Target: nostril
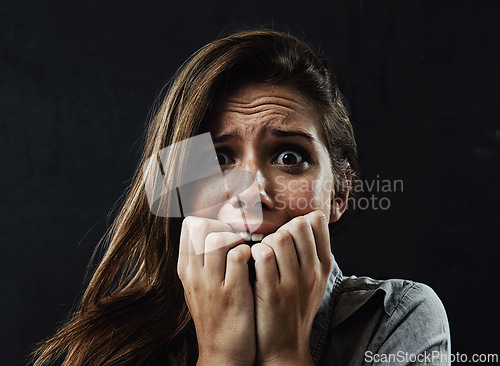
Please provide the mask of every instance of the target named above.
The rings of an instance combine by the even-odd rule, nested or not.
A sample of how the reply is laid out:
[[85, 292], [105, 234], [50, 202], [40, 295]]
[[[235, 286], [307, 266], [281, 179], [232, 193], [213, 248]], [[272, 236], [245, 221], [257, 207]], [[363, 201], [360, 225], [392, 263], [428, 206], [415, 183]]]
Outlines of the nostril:
[[235, 203], [235, 207], [242, 208], [240, 207], [245, 207], [245, 202], [241, 201], [243, 200], [239, 200]]
[[263, 208], [267, 208], [267, 205], [263, 202], [259, 200], [259, 201], [256, 202], [254, 206], [257, 207]]

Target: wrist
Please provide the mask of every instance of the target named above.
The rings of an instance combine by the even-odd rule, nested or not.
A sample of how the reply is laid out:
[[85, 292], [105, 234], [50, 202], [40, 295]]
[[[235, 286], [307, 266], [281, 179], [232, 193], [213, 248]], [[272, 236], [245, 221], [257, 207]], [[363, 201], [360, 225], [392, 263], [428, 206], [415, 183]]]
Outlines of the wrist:
[[257, 365], [262, 366], [291, 366], [295, 365], [306, 366], [313, 366], [314, 364], [312, 357], [309, 350], [301, 353], [293, 352], [284, 353], [280, 355], [275, 355], [272, 357], [257, 362]]
[[215, 354], [200, 354], [197, 362], [197, 366], [218, 366], [222, 365], [241, 366], [254, 366], [254, 360], [250, 360], [240, 359], [239, 358], [225, 355]]

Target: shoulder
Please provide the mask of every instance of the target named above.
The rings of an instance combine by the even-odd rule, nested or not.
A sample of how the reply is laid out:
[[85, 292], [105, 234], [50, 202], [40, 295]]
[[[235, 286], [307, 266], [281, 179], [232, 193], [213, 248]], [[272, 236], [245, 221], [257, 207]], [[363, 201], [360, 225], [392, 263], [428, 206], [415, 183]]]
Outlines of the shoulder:
[[340, 287], [339, 292], [337, 307], [343, 307], [347, 306], [354, 310], [360, 307], [377, 294], [381, 294], [383, 298], [384, 311], [391, 317], [396, 311], [408, 310], [416, 306], [424, 305], [429, 308], [437, 311], [444, 310], [443, 306], [439, 298], [432, 288], [425, 284], [407, 280], [398, 279], [378, 280], [367, 277], [344, 277]]
[[385, 296], [384, 307], [391, 319], [396, 320], [400, 318], [407, 317], [409, 313], [417, 313], [413, 317], [420, 315], [418, 320], [430, 320], [434, 321], [443, 320], [447, 325], [447, 316], [443, 305], [438, 296], [432, 288], [422, 283], [408, 281], [394, 280], [390, 280], [392, 291], [387, 291]]
[[338, 347], [331, 356], [342, 360], [344, 365], [363, 364], [365, 354], [386, 354], [425, 354], [436, 351], [442, 354], [449, 352], [449, 332], [448, 321], [443, 304], [432, 288], [424, 284], [412, 281], [399, 279], [377, 280], [367, 277], [358, 277], [352, 276], [343, 278], [337, 293], [329, 334], [328, 354], [332, 353], [333, 348]]
[[[332, 325], [335, 326], [356, 312], [364, 307], [369, 307], [373, 309], [379, 308], [383, 310], [389, 321], [393, 322], [405, 317], [409, 312], [414, 313], [413, 318], [417, 317], [421, 320], [441, 320], [442, 323], [448, 324], [445, 310], [441, 301], [433, 289], [427, 285], [413, 281], [397, 279], [381, 280], [377, 280], [367, 277], [344, 277], [340, 287]], [[367, 305], [369, 302], [376, 304]]]

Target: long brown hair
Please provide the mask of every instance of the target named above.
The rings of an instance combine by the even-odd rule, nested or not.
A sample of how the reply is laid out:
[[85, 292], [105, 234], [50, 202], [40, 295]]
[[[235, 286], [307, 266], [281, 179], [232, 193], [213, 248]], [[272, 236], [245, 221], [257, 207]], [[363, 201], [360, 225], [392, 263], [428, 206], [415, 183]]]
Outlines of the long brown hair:
[[[155, 216], [151, 213], [146, 197], [142, 167], [148, 158], [157, 154], [162, 148], [200, 133], [213, 108], [237, 85], [249, 81], [287, 86], [306, 96], [316, 106], [322, 117], [321, 126], [330, 153], [334, 176], [343, 181], [346, 176], [355, 182], [358, 170], [354, 135], [339, 91], [326, 65], [308, 45], [287, 34], [266, 30], [237, 33], [209, 44], [197, 52], [182, 66], [169, 86], [149, 127], [140, 163], [121, 209], [105, 237], [106, 251], [90, 281], [77, 310], [71, 314], [65, 325], [53, 336], [40, 344], [33, 357], [35, 366], [49, 364], [57, 360], [65, 365], [169, 364], [174, 365], [195, 364], [197, 357], [197, 347], [194, 326], [184, 299], [183, 288], [176, 271], [181, 219]], [[344, 216], [333, 228], [337, 228], [345, 221]]]

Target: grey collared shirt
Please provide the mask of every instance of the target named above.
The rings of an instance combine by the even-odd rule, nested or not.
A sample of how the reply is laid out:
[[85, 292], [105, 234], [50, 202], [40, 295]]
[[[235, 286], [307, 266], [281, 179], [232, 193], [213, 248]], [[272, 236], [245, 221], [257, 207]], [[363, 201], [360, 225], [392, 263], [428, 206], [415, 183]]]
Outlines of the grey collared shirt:
[[310, 342], [312, 356], [316, 366], [336, 365], [343, 366], [378, 365], [450, 365], [450, 334], [446, 313], [440, 300], [432, 289], [424, 284], [403, 280], [375, 280], [367, 277], [343, 276], [335, 260], [329, 276], [325, 294], [313, 324]]

